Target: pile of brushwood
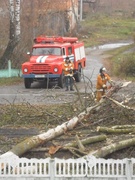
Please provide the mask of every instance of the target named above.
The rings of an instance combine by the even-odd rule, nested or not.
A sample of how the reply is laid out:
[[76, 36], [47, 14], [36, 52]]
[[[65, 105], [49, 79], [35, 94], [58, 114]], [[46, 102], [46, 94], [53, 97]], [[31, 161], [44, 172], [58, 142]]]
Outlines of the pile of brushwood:
[[[25, 139], [18, 143], [13, 145], [9, 151], [2, 154], [0, 158], [16, 155], [20, 157], [37, 158], [57, 157], [60, 158], [75, 158], [82, 157], [88, 155], [93, 155], [98, 158], [110, 158], [119, 159], [135, 157], [135, 136], [134, 138], [135, 130], [135, 97], [134, 90], [131, 91], [131, 87], [133, 89], [135, 88], [135, 84], [129, 82], [125, 82], [125, 83], [112, 87], [102, 99], [99, 103], [95, 102], [93, 94], [89, 93], [90, 94], [78, 94], [77, 100], [71, 103], [64, 105], [55, 106], [53, 112], [49, 111], [50, 107], [47, 109], [38, 108], [38, 111], [35, 116], [38, 118], [38, 122], [42, 123], [39, 119], [44, 119], [44, 124], [42, 124], [41, 132], [38, 134]], [[20, 114], [20, 119], [22, 113], [20, 110], [18, 113], [18, 106], [17, 108], [17, 114]], [[27, 118], [24, 114], [22, 119]], [[128, 94], [124, 94], [125, 91]], [[26, 114], [28, 119], [28, 115], [26, 112]], [[128, 90], [125, 88], [129, 87]], [[15, 113], [15, 106], [14, 111]]]

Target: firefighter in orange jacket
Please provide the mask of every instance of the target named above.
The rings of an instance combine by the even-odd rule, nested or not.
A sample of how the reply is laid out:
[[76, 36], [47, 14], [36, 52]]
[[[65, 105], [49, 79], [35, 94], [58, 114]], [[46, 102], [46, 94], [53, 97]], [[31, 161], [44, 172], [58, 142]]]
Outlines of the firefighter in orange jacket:
[[69, 57], [66, 57], [66, 58], [63, 64], [63, 68], [65, 79], [66, 91], [68, 91], [69, 90], [69, 86], [70, 86], [70, 90], [72, 91], [74, 91], [73, 87], [73, 83], [74, 79], [73, 78], [73, 74], [74, 64], [70, 61]]
[[106, 72], [106, 68], [104, 67], [103, 66], [100, 70], [100, 72], [98, 76], [97, 77], [96, 92], [96, 100], [99, 102], [102, 97], [103, 96], [104, 96], [107, 89], [107, 82], [109, 82], [112, 87], [113, 82], [110, 77]]

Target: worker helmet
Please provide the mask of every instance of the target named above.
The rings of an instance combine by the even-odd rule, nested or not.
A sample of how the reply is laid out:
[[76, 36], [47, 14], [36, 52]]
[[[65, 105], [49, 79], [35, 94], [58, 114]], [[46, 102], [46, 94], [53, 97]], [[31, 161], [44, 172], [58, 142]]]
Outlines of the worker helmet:
[[100, 68], [99, 72], [102, 73], [104, 70], [106, 72], [107, 71], [105, 67], [101, 67], [103, 68]]

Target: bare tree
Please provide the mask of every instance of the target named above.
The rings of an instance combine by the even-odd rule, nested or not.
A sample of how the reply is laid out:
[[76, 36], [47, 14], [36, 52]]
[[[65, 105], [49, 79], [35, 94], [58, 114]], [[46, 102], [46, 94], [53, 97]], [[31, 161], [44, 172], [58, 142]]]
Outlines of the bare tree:
[[9, 40], [6, 48], [4, 54], [3, 52], [3, 56], [0, 59], [0, 64], [2, 68], [5, 64], [5, 62], [9, 60], [11, 55], [12, 54], [14, 49], [17, 45], [19, 41], [20, 37], [20, 0], [9, 0], [9, 9], [10, 19], [9, 36]]

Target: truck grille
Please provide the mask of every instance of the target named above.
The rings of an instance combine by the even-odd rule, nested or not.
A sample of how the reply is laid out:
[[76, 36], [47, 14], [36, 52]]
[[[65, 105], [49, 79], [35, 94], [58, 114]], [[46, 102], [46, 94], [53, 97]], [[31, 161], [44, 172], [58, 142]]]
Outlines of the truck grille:
[[35, 64], [31, 66], [31, 72], [34, 73], [47, 73], [51, 71], [51, 67], [47, 64]]

